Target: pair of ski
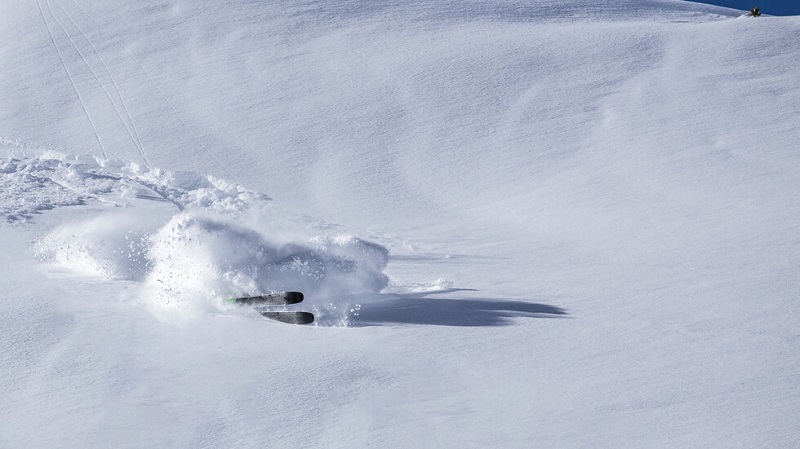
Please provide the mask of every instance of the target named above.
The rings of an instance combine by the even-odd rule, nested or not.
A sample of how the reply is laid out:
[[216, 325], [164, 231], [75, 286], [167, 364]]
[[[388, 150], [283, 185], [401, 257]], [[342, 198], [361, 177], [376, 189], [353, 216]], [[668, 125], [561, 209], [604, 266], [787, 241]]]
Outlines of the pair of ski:
[[[230, 299], [229, 302], [239, 305], [264, 306], [282, 306], [300, 303], [305, 298], [302, 292], [287, 291], [289, 292], [277, 292], [264, 295], [241, 297]], [[258, 309], [259, 313], [267, 318], [285, 323], [296, 324], [310, 324], [314, 322], [314, 316], [311, 312], [295, 311], [282, 311], [264, 310]]]

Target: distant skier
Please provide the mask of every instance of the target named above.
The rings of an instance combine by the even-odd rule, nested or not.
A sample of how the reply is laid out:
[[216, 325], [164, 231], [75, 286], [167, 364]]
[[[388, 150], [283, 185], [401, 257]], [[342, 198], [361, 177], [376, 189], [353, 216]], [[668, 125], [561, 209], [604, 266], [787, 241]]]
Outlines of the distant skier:
[[748, 15], [754, 17], [758, 17], [761, 15], [760, 10], [760, 9], [757, 5], [755, 8], [751, 9]]

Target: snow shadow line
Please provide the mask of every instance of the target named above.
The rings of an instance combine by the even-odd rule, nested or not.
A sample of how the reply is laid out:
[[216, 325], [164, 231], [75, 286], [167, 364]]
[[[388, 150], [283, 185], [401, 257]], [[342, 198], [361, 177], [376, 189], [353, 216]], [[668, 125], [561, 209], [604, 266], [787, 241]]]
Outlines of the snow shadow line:
[[363, 327], [396, 324], [407, 324], [470, 327], [505, 326], [516, 324], [520, 318], [563, 318], [569, 316], [565, 309], [553, 305], [517, 300], [501, 300], [490, 298], [431, 298], [424, 295], [399, 295], [391, 294], [389, 298], [361, 305], [358, 315], [351, 317], [350, 327]]

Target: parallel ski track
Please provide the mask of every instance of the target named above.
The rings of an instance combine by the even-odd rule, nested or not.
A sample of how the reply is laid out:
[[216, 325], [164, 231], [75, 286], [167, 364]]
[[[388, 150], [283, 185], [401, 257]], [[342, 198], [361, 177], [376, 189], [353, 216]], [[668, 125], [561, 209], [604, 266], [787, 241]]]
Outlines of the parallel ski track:
[[[88, 38], [69, 16], [68, 17], [76, 27], [79, 33], [90, 45], [103, 66], [104, 66], [114, 88], [123, 105], [128, 121], [122, 116], [122, 113], [106, 87], [75, 41], [59, 19], [54, 13], [49, 0], [44, 0], [48, 10], [56, 23], [72, 46], [83, 63], [90, 71], [113, 108], [116, 115], [126, 130], [126, 132], [131, 139], [137, 151], [142, 158], [148, 168], [153, 168], [140, 143], [131, 131], [131, 128], [135, 129], [132, 118], [124, 106], [124, 101], [115, 82], [111, 76], [106, 65], [100, 56], [95, 47]], [[62, 11], [66, 14], [64, 8], [59, 5]]]
[[152, 166], [143, 145], [140, 134], [136, 128], [135, 122], [125, 102], [124, 97], [120, 91], [118, 82], [114, 79], [108, 66], [95, 45], [63, 6], [58, 0], [53, 0], [67, 18], [75, 27], [79, 33], [90, 46], [103, 67], [111, 83], [112, 87], [120, 101], [122, 110], [127, 117], [130, 124], [131, 130], [126, 129], [129, 135], [133, 134], [132, 138], [148, 168], [152, 168]]
[[66, 66], [66, 63], [62, 54], [55, 40], [53, 32], [47, 19], [41, 4], [41, 0], [36, 0], [37, 7], [48, 32], [51, 42], [57, 52], [62, 68], [66, 74], [72, 88], [92, 129], [93, 132], [102, 154], [104, 158], [108, 159], [108, 155], [101, 141], [97, 128], [88, 111], [85, 102], [79, 92], [72, 76]]
[[[151, 74], [137, 58], [124, 45], [123, 46], [112, 32], [110, 36], [116, 45], [124, 51], [146, 76], [156, 92], [169, 108], [172, 113], [193, 140], [198, 144], [201, 149], [213, 159], [216, 164], [224, 170], [233, 181], [239, 183], [238, 179], [229, 168], [226, 164], [225, 164], [198, 138], [178, 112], [173, 104], [160, 89], [154, 78]], [[76, 8], [86, 17], [96, 25], [98, 30], [104, 29], [94, 18], [84, 10], [78, 2], [72, 1]]]

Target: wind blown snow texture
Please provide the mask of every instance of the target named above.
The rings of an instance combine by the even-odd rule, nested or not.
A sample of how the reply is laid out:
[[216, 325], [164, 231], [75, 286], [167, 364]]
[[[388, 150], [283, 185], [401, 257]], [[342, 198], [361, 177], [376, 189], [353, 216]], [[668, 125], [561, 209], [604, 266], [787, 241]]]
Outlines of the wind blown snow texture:
[[[40, 0], [29, 2], [0, 1], [0, 227], [0, 387], [0, 446], [7, 447], [581, 447], [797, 447], [800, 409], [800, 341], [797, 309], [800, 257], [800, 76], [800, 24], [796, 17], [747, 19], [740, 11], [676, 0], [618, 1], [261, 1]], [[305, 290], [308, 299], [296, 307], [316, 312], [320, 326], [291, 326], [267, 320], [250, 308], [230, 308], [223, 300], [233, 295], [287, 288]]]

